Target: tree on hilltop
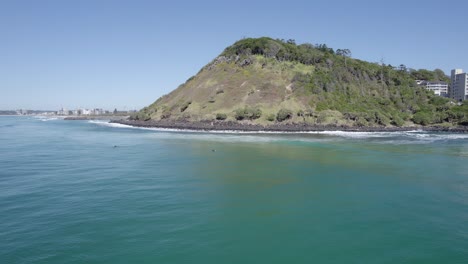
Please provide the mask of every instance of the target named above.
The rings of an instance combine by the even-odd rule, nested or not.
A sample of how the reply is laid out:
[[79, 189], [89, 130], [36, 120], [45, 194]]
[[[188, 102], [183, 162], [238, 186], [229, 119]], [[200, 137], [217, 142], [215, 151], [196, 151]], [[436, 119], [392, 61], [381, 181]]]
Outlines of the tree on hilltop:
[[351, 51], [348, 49], [338, 49], [337, 51], [336, 49], [336, 54], [340, 56], [343, 56], [344, 57], [345, 67], [347, 67], [347, 62], [346, 58], [349, 57], [351, 57]]

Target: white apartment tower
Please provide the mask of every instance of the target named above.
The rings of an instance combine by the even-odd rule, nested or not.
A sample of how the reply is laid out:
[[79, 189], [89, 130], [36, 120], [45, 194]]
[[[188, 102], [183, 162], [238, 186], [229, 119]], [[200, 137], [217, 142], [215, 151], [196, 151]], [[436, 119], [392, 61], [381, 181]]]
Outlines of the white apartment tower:
[[457, 101], [461, 101], [467, 99], [468, 99], [468, 75], [467, 73], [463, 73], [463, 69], [453, 69], [451, 72], [451, 79], [450, 94], [450, 98], [451, 98]]
[[444, 82], [434, 82], [422, 81], [418, 83], [421, 86], [425, 87], [426, 91], [427, 90], [433, 91], [435, 95], [436, 95], [444, 97], [448, 97], [448, 84]]

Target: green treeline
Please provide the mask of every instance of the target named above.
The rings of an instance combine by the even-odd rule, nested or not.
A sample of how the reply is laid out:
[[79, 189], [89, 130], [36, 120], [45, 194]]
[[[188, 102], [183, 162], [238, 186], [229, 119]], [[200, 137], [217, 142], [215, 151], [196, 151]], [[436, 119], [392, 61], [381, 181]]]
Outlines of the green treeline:
[[313, 72], [295, 74], [293, 79], [295, 96], [310, 98], [309, 105], [316, 112], [327, 110], [335, 110], [341, 112], [344, 118], [354, 122], [359, 126], [389, 125], [402, 126], [408, 121], [423, 125], [431, 125], [445, 123], [454, 123], [463, 124], [468, 122], [468, 106], [458, 106], [448, 99], [436, 96], [431, 92], [417, 86], [415, 80], [439, 81], [450, 82], [449, 78], [439, 69], [432, 71], [424, 69], [416, 70], [407, 68], [402, 64], [396, 67], [382, 63], [371, 63], [351, 58], [351, 52], [348, 48], [335, 50], [324, 44], [303, 44], [297, 45], [294, 40], [278, 40], [265, 37], [244, 39], [225, 49], [222, 55], [227, 57], [238, 56], [242, 58], [254, 55], [260, 55], [280, 61], [288, 61], [315, 66]]

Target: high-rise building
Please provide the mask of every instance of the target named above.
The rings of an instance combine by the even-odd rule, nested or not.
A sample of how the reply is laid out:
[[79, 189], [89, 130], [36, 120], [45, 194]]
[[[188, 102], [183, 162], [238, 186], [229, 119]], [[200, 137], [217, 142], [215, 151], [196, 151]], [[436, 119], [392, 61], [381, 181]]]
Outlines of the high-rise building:
[[449, 91], [449, 97], [457, 101], [461, 101], [467, 99], [468, 99], [468, 74], [464, 73], [462, 69], [453, 69], [451, 72], [451, 83]]
[[416, 83], [422, 86], [426, 89], [434, 92], [434, 94], [440, 96], [444, 97], [448, 97], [448, 84], [445, 82], [435, 82], [421, 81]]

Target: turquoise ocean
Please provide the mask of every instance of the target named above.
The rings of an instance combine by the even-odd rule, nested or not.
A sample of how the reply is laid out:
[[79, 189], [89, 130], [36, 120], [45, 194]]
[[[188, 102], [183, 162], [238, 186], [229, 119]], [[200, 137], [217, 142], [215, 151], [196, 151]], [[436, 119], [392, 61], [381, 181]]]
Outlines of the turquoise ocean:
[[0, 263], [468, 263], [468, 134], [430, 133], [421, 131], [369, 133], [331, 132], [298, 134], [250, 133], [206, 133], [134, 128], [100, 121], [67, 121], [55, 118], [2, 116], [0, 120]]

